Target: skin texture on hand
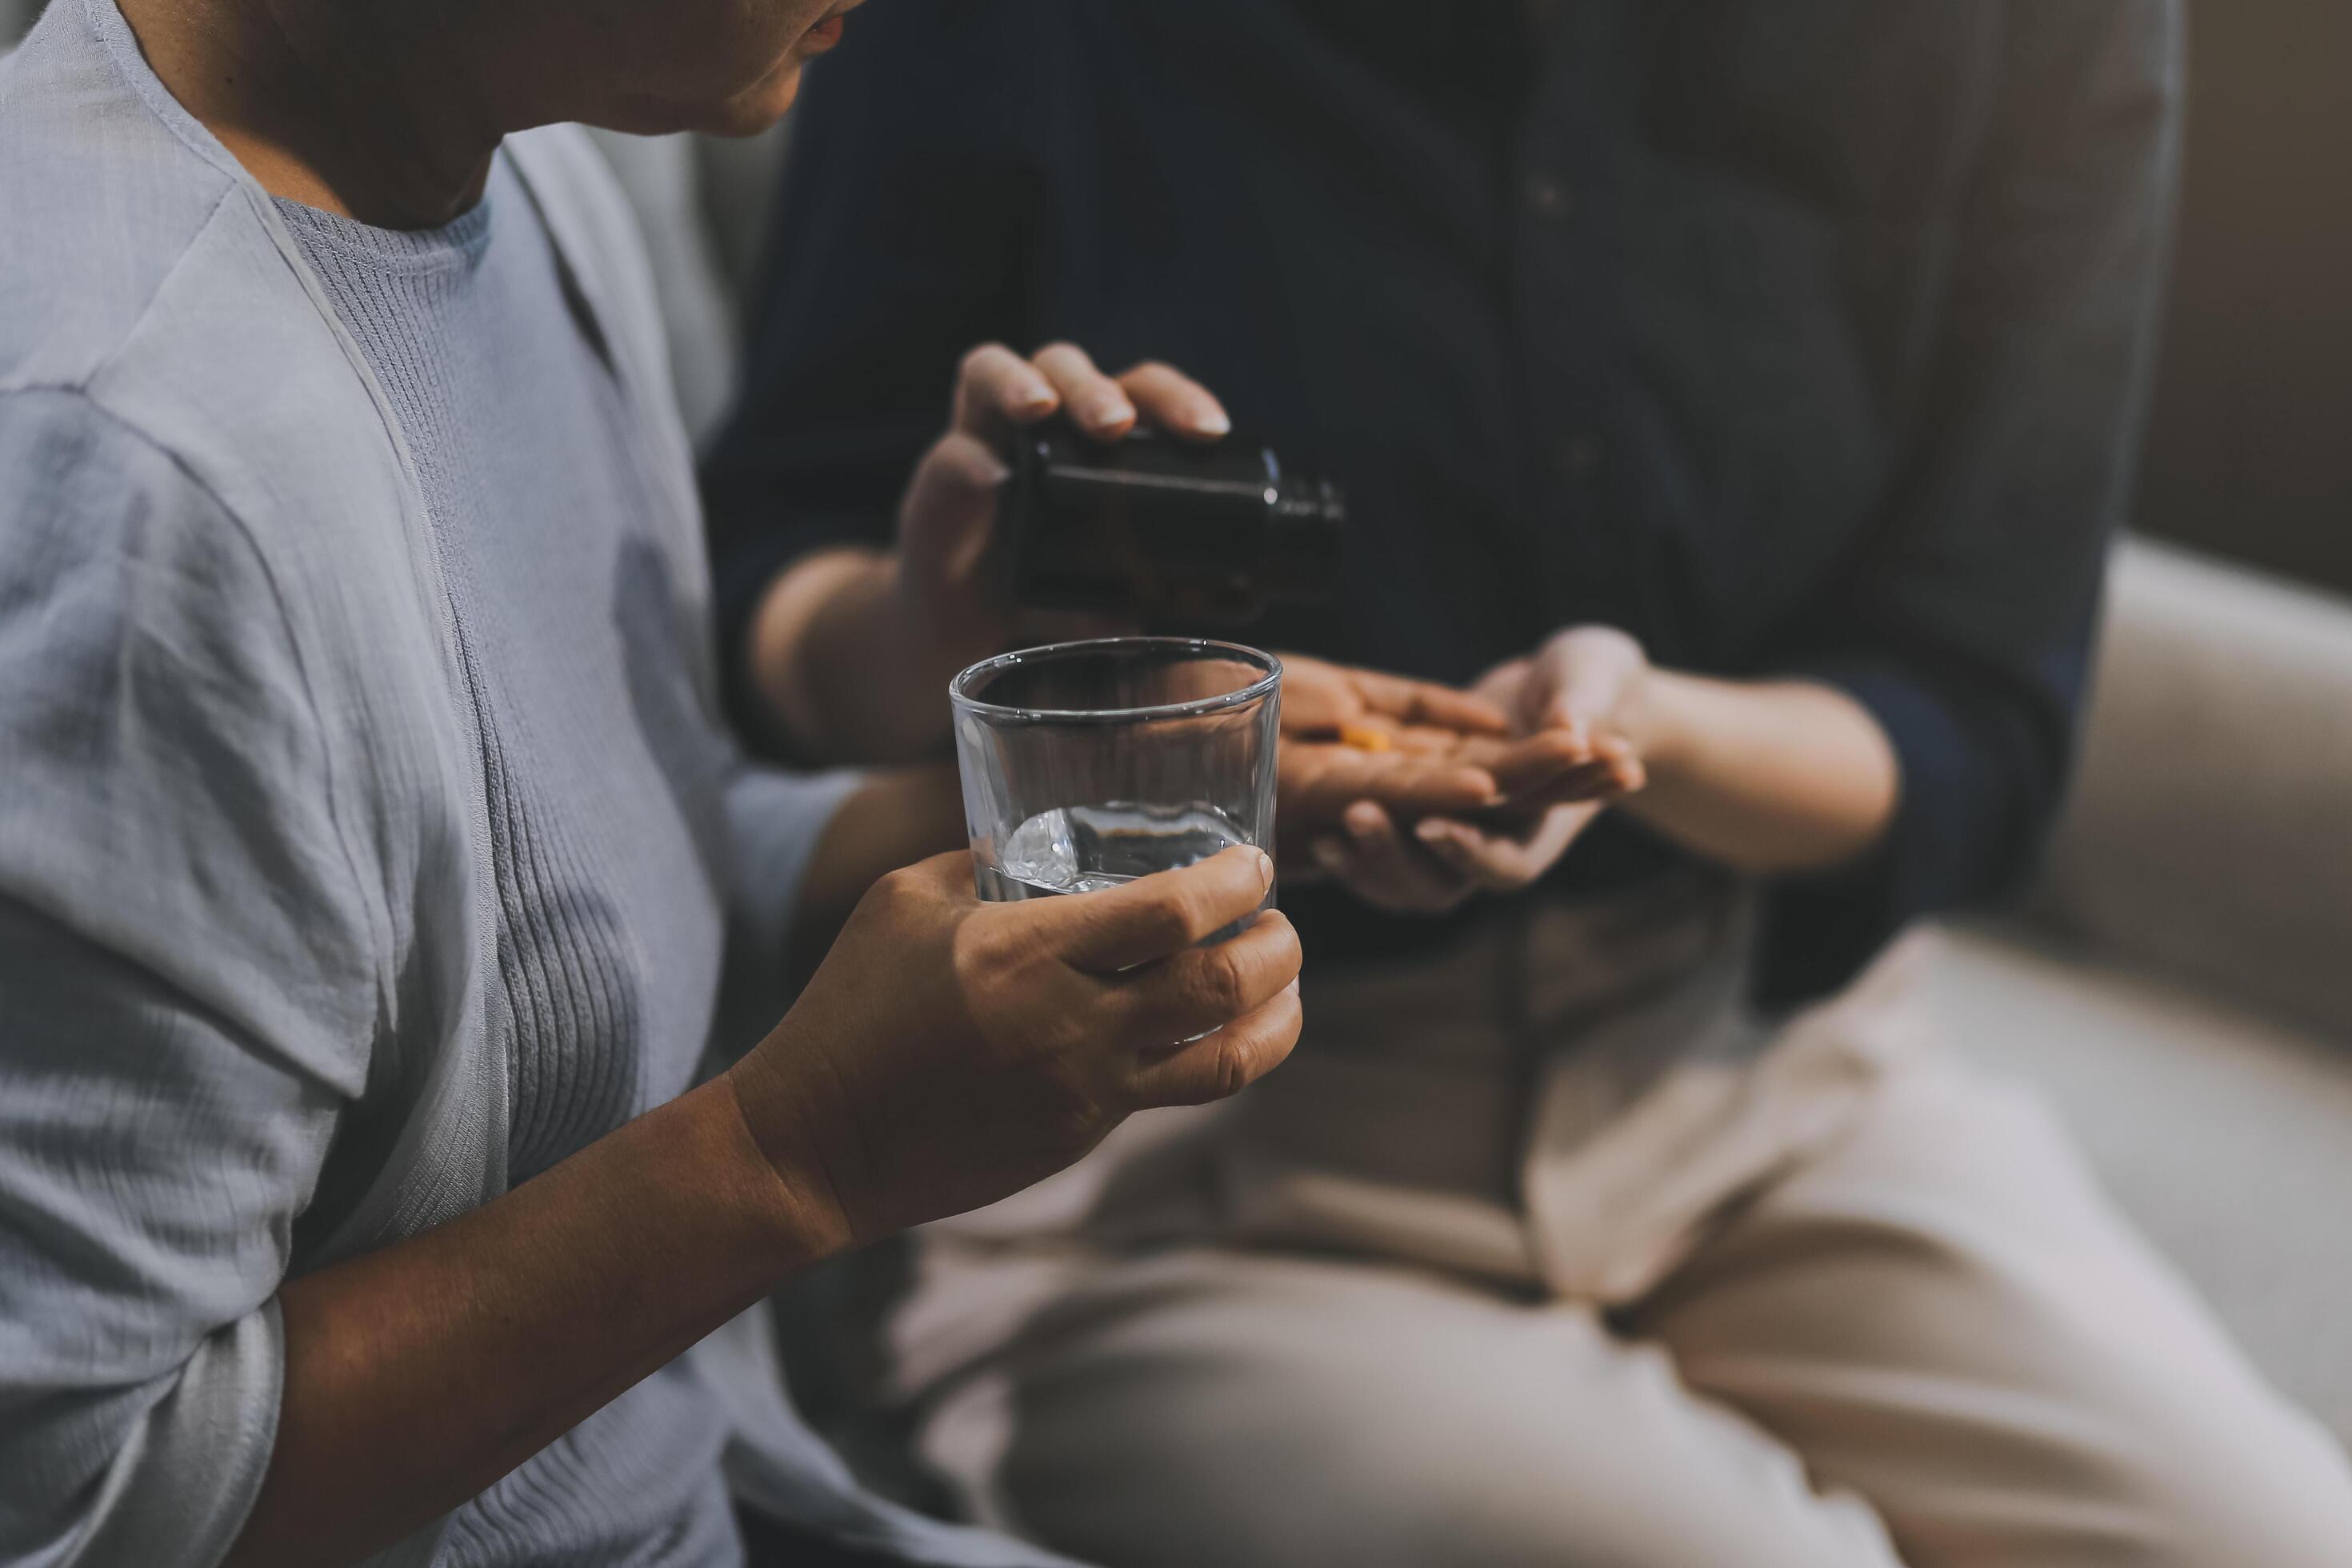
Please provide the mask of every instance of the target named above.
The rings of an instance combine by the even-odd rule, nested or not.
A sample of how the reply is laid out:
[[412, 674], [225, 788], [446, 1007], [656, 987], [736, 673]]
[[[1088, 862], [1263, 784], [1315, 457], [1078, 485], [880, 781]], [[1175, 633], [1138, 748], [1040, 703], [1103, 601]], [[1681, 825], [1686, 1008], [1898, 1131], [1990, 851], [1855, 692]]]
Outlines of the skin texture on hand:
[[[1505, 891], [1529, 884], [1554, 865], [1604, 803], [1642, 785], [1641, 766], [1620, 738], [1556, 724], [1526, 723], [1514, 706], [1517, 684], [1492, 682], [1471, 693], [1285, 658], [1305, 673], [1285, 682], [1284, 843], [1304, 844], [1315, 868], [1373, 906], [1402, 913], [1443, 913], [1481, 890]], [[1349, 742], [1367, 728], [1380, 738], [1380, 751]], [[1493, 786], [1484, 799], [1472, 798], [1467, 781], [1482, 777]], [[1291, 690], [1296, 684], [1305, 699], [1294, 721]]]
[[1203, 948], [1202, 939], [1257, 911], [1272, 883], [1272, 864], [1256, 849], [1235, 848], [1192, 867], [1078, 897], [994, 905], [975, 900], [968, 855], [946, 855], [884, 879], [860, 905], [790, 1016], [730, 1075], [754, 1134], [782, 1173], [829, 1194], [853, 1244], [994, 1202], [1071, 1163], [1135, 1110], [1216, 1100], [1235, 1092], [1285, 1058], [1299, 1033], [1299, 943], [1285, 917], [1267, 910], [1234, 939]]
[[278, 1431], [263, 1489], [230, 1560], [233, 1565], [354, 1563], [457, 1506], [810, 1263], [899, 1227], [990, 1203], [1074, 1161], [1133, 1110], [1231, 1094], [1284, 1059], [1300, 1027], [1296, 935], [1274, 912], [1213, 949], [1192, 942], [1257, 910], [1272, 878], [1263, 854], [1242, 850], [1085, 898], [982, 906], [972, 894], [969, 857], [959, 851], [887, 878], [864, 900], [803, 1002], [730, 1073], [600, 1139], [540, 1176], [446, 1225], [289, 1282], [278, 1292], [287, 1347]]
[[944, 687], [963, 667], [1009, 647], [1111, 633], [1121, 628], [1089, 616], [1024, 615], [1003, 598], [989, 552], [1008, 468], [1003, 453], [1015, 432], [1061, 412], [1095, 440], [1117, 442], [1144, 423], [1186, 440], [1214, 441], [1231, 428], [1223, 409], [1207, 391], [1168, 366], [1148, 362], [1114, 376], [1104, 374], [1080, 349], [1064, 342], [1024, 358], [1000, 345], [984, 345], [968, 353], [960, 369], [948, 430], [919, 462], [901, 502], [896, 552], [844, 549], [814, 552], [786, 570], [768, 590], [753, 620], [751, 654], [755, 684], [800, 756], [815, 763], [871, 764], [912, 762], [937, 749], [949, 732]]
[[1496, 813], [1535, 811], [1545, 804], [1586, 794], [1593, 763], [1587, 749], [1558, 731], [1515, 735], [1506, 709], [1484, 696], [1438, 685], [1338, 666], [1297, 655], [1285, 655], [1283, 745], [1278, 782], [1277, 842], [1302, 847], [1315, 870], [1331, 872], [1375, 901], [1389, 902], [1382, 878], [1358, 878], [1345, 858], [1329, 853], [1351, 824], [1408, 824], [1444, 817], [1496, 820]]

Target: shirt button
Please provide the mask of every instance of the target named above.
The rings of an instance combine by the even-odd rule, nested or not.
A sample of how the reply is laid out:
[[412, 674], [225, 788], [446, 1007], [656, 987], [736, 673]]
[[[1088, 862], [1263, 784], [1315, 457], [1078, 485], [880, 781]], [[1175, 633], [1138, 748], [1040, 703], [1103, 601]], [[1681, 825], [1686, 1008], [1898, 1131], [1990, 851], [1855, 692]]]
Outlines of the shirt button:
[[1570, 194], [1562, 183], [1549, 174], [1539, 174], [1530, 177], [1527, 183], [1526, 197], [1529, 209], [1539, 217], [1556, 220], [1568, 216], [1571, 205]]
[[1581, 481], [1589, 479], [1598, 473], [1607, 457], [1604, 443], [1597, 434], [1587, 431], [1575, 433], [1562, 441], [1559, 448], [1558, 458], [1561, 471], [1570, 480]]

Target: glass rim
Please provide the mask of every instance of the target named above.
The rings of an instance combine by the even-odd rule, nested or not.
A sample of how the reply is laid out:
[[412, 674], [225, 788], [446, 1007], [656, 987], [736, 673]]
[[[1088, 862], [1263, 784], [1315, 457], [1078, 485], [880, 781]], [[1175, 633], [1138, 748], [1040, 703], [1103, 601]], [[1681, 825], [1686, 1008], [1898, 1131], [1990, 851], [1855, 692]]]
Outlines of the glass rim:
[[[1078, 725], [1147, 722], [1205, 716], [1261, 700], [1277, 691], [1285, 671], [1279, 657], [1237, 643], [1192, 637], [1137, 636], [1083, 639], [1013, 651], [975, 663], [958, 674], [948, 687], [951, 703], [960, 712], [998, 722]], [[1021, 666], [1115, 652], [1221, 656], [1259, 668], [1263, 672], [1256, 679], [1231, 692], [1181, 702], [1118, 709], [1064, 709], [991, 703], [969, 694], [971, 683]]]

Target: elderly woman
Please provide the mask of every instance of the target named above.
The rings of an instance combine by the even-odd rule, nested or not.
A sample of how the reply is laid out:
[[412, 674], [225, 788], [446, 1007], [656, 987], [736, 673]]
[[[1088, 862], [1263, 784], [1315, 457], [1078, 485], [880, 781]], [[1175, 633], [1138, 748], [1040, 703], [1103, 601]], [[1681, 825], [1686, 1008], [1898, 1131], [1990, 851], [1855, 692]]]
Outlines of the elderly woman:
[[[904, 1226], [996, 1200], [1079, 1156], [1130, 1110], [1228, 1094], [1282, 1058], [1299, 1027], [1295, 935], [1278, 915], [1215, 949], [1192, 944], [1261, 906], [1273, 866], [1247, 848], [1089, 899], [982, 908], [960, 854], [883, 879], [780, 1025], [789, 954], [816, 955], [875, 875], [941, 835], [937, 789], [924, 778], [793, 780], [744, 767], [713, 721], [699, 521], [635, 238], [576, 132], [509, 133], [571, 118], [638, 130], [766, 124], [845, 24], [835, 1], [58, 0], [0, 74], [0, 1561], [35, 1564], [653, 1563], [720, 1568], [743, 1559], [738, 1510], [797, 1531], [796, 1562], [844, 1542], [908, 1563], [1042, 1563], [1043, 1552], [920, 1521], [864, 1495], [787, 1411], [750, 1307], [793, 1269]], [[1087, 370], [986, 354], [960, 388], [944, 461], [1058, 402], [1128, 395], [1172, 421], [1196, 417], [1204, 395], [1165, 372], [1120, 386]], [[750, 1054], [707, 1079], [697, 1065], [713, 1040]], [[1420, 779], [1491, 787], [1441, 758]]]

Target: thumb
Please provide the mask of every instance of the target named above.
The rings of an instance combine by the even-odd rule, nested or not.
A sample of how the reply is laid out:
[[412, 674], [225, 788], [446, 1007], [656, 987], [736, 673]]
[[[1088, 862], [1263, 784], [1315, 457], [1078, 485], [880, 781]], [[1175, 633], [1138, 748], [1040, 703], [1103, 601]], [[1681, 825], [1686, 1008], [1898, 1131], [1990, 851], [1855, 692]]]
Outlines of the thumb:
[[1531, 734], [1551, 729], [1578, 729], [1570, 701], [1575, 678], [1575, 661], [1571, 646], [1556, 641], [1540, 650], [1528, 664], [1525, 678], [1518, 686], [1513, 716], [1523, 733]]
[[985, 442], [971, 435], [957, 431], [940, 440], [926, 456], [911, 481], [901, 512], [900, 544], [908, 566], [929, 581], [966, 580], [976, 573], [992, 537], [1001, 493], [1011, 474], [1005, 464]]
[[1614, 639], [1569, 634], [1556, 640], [1538, 662], [1547, 674], [1548, 689], [1536, 721], [1541, 726], [1567, 730], [1580, 745], [1591, 743], [1595, 731], [1606, 723], [1617, 707], [1628, 673], [1626, 661], [1619, 656]]

